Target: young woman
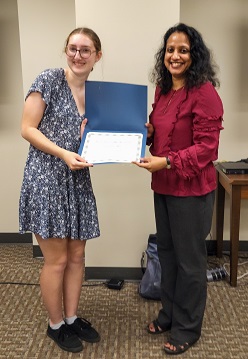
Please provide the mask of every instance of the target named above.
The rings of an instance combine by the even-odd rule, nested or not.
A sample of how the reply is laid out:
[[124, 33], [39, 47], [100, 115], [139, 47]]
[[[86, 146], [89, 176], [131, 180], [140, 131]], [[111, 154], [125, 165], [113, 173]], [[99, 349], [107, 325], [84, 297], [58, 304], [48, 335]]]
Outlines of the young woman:
[[216, 187], [216, 173], [213, 161], [217, 159], [220, 133], [222, 126], [223, 107], [222, 102], [215, 89], [218, 84], [210, 52], [197, 30], [184, 24], [179, 24], [168, 30], [164, 36], [163, 44], [156, 55], [156, 63], [152, 75], [152, 79], [156, 85], [155, 98], [148, 128], [148, 142], [152, 156], [141, 159], [136, 165], [146, 169], [152, 173], [152, 188], [154, 192], [154, 201], [157, 232], [158, 253], [161, 266], [161, 295], [162, 307], [156, 319], [148, 325], [148, 332], [152, 334], [159, 334], [170, 330], [170, 336], [164, 347], [165, 353], [173, 355], [180, 354], [184, 352], [200, 338], [207, 293], [206, 271], [207, 257], [205, 240], [211, 228], [214, 199], [214, 194]]
[[42, 297], [49, 316], [47, 335], [56, 342], [59, 347], [69, 352], [77, 352], [84, 349], [80, 339], [90, 342], [96, 342], [100, 340], [100, 336], [87, 320], [77, 317], [78, 305], [82, 286], [84, 255], [86, 240], [100, 236], [96, 204], [91, 183], [89, 169], [91, 165], [77, 154], [80, 143], [80, 138], [87, 120], [84, 118], [85, 108], [85, 82], [93, 68], [102, 56], [100, 39], [95, 32], [87, 28], [77, 28], [70, 33], [66, 40], [64, 49], [67, 61], [66, 69], [58, 68], [45, 70], [36, 79], [27, 93], [22, 119], [21, 134], [30, 143], [30, 147], [26, 164], [20, 198], [20, 233], [30, 231], [34, 233], [44, 257], [44, 266], [41, 273], [40, 282]]

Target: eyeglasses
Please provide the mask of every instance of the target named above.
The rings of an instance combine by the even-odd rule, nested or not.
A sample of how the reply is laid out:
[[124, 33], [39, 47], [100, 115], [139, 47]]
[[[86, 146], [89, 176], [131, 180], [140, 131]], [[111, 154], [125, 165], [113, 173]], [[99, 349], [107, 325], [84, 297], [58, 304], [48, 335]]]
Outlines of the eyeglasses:
[[97, 51], [92, 51], [88, 48], [86, 48], [76, 49], [76, 48], [71, 46], [67, 46], [65, 51], [68, 56], [71, 57], [75, 57], [78, 51], [81, 58], [88, 59], [92, 54], [93, 53]]

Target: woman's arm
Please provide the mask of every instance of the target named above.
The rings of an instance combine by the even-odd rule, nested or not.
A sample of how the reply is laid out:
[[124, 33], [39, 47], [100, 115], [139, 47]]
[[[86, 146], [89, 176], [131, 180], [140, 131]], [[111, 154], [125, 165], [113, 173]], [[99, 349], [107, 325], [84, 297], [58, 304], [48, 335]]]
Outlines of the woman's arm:
[[43, 134], [38, 130], [38, 126], [44, 114], [45, 109], [46, 105], [42, 98], [40, 93], [36, 92], [32, 92], [26, 100], [24, 107], [21, 126], [21, 133], [22, 137], [28, 141], [32, 145], [38, 149], [44, 152], [60, 158], [65, 161], [69, 168], [73, 170], [81, 169], [84, 167], [89, 167], [93, 164], [89, 164], [79, 155], [77, 153], [71, 152], [60, 147], [51, 141]]
[[207, 83], [195, 90], [195, 100], [192, 106], [193, 121], [192, 134], [192, 145], [176, 152], [170, 151], [169, 154], [172, 164], [172, 168], [181, 176], [188, 179], [196, 176], [210, 164], [218, 158], [218, 152], [220, 131], [224, 128], [222, 127], [223, 117], [223, 104], [218, 94], [212, 84]]

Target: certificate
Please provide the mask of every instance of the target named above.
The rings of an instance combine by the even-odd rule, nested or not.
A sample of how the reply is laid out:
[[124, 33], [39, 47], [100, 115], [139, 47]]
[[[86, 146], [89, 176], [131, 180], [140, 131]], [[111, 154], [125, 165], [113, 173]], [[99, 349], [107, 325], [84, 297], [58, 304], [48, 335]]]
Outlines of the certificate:
[[130, 163], [133, 161], [139, 161], [145, 154], [147, 131], [145, 124], [147, 121], [147, 86], [122, 83], [91, 81], [86, 81], [85, 90], [85, 116], [88, 120], [85, 128], [78, 153], [90, 163], [96, 164], [111, 163]]
[[95, 164], [116, 162], [114, 163], [130, 163], [133, 161], [138, 161], [140, 160], [142, 144], [143, 134], [135, 133], [104, 132], [88, 132], [86, 137], [81, 155], [83, 157], [90, 163]]

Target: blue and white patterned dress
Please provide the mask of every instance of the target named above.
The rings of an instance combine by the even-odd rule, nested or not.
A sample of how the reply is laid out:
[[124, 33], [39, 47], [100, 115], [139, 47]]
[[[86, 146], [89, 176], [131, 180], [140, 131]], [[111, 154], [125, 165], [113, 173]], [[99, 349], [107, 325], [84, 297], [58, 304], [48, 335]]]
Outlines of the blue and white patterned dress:
[[[43, 238], [58, 237], [56, 238], [88, 239], [100, 236], [95, 197], [92, 188], [89, 169], [71, 171], [64, 161], [57, 157], [45, 153], [30, 145], [28, 156], [24, 172], [24, 176], [21, 190], [19, 211], [20, 233], [28, 231], [39, 234]], [[47, 106], [43, 117], [38, 128], [45, 136], [59, 146], [66, 149], [77, 153], [80, 145], [80, 127], [84, 116], [80, 116], [76, 104], [62, 68], [45, 70], [37, 77], [28, 92], [27, 97], [33, 92], [39, 92]]]

